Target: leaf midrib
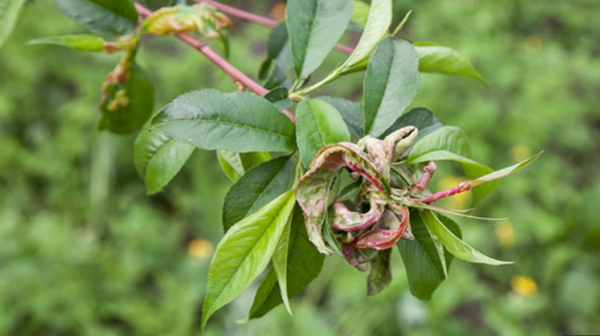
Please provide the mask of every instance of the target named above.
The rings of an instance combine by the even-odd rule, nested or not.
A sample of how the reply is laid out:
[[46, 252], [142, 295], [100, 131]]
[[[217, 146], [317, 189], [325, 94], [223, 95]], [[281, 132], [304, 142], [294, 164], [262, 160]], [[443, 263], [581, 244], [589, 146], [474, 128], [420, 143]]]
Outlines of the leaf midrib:
[[203, 118], [199, 118], [196, 117], [192, 118], [180, 118], [167, 121], [164, 121], [152, 126], [159, 128], [163, 125], [168, 125], [175, 124], [183, 122], [190, 122], [188, 121], [196, 122], [200, 121], [206, 124], [214, 123], [215, 124], [221, 124], [229, 126], [241, 128], [245, 128], [259, 132], [280, 136], [286, 139], [293, 140], [293, 137], [286, 134], [267, 129], [257, 127], [252, 125], [218, 120]]

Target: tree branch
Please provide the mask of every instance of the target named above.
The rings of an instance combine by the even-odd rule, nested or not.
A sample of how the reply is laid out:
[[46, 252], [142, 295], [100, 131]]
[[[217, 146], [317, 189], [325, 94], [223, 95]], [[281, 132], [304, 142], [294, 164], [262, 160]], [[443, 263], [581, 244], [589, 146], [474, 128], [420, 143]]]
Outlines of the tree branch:
[[[237, 8], [226, 5], [216, 1], [210, 0], [193, 0], [201, 3], [205, 3], [210, 5], [214, 7], [218, 10], [222, 12], [239, 18], [248, 21], [263, 25], [269, 27], [275, 27], [280, 23], [276, 20], [271, 18], [261, 16], [251, 13], [245, 11]], [[353, 48], [343, 45], [337, 44], [333, 47], [337, 50], [349, 54], [353, 53]]]
[[[210, 48], [207, 43], [196, 39], [186, 34], [177, 34], [176, 37], [196, 49], [216, 65], [228, 74], [234, 82], [240, 83], [248, 89], [261, 96], [266, 95], [269, 91], [240, 71], [224, 59]], [[137, 3], [135, 3], [136, 9], [141, 16], [145, 17], [151, 15], [152, 11]], [[281, 111], [295, 123], [295, 118], [294, 114], [287, 110]]]

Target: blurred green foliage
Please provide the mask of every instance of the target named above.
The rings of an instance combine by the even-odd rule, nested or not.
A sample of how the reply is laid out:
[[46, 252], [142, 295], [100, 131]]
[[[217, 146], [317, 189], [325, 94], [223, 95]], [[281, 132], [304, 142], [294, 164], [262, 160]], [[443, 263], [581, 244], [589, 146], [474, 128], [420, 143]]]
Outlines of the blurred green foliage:
[[[460, 220], [466, 242], [497, 258], [517, 261], [511, 266], [493, 267], [454, 262], [449, 279], [439, 287], [431, 302], [422, 302], [410, 296], [399, 254], [394, 253], [394, 284], [377, 297], [365, 297], [365, 277], [338, 258], [329, 258], [323, 272], [304, 294], [293, 300], [294, 318], [279, 307], [264, 318], [241, 325], [230, 323], [246, 316], [256, 286], [216, 315], [206, 333], [210, 335], [440, 335], [550, 335], [600, 332], [595, 320], [600, 309], [600, 221], [598, 217], [600, 145], [600, 41], [599, 2], [592, 0], [547, 3], [516, 0], [498, 2], [471, 0], [396, 1], [397, 21], [411, 8], [414, 13], [400, 35], [412, 41], [433, 41], [452, 47], [470, 58], [492, 87], [491, 92], [473, 80], [424, 74], [414, 106], [428, 106], [444, 124], [460, 126], [469, 135], [475, 158], [496, 168], [506, 166], [542, 149], [546, 152], [536, 164], [501, 183], [500, 188], [480, 205], [475, 214], [511, 218], [498, 223]], [[49, 0], [28, 3], [14, 33], [0, 54], [0, 335], [197, 335], [209, 255], [205, 240], [216, 242], [221, 235], [220, 212], [223, 197], [230, 184], [220, 171], [215, 154], [197, 150], [183, 170], [161, 194], [145, 197], [142, 181], [137, 177], [132, 160], [133, 136], [121, 137], [95, 131], [101, 82], [118, 60], [118, 55], [85, 54], [52, 46], [24, 45], [31, 38], [84, 32], [56, 9]], [[189, 90], [212, 87], [228, 91], [236, 90], [228, 78], [200, 55], [173, 38], [147, 37], [139, 58], [155, 85], [157, 108]], [[247, 74], [256, 75], [268, 29], [236, 21], [232, 36], [232, 62]], [[320, 93], [361, 99], [361, 73], [323, 88]], [[440, 187], [460, 175], [454, 165], [442, 165], [435, 181]], [[275, 1], [255, 2], [229, 1], [257, 13], [268, 13]], [[344, 55], [333, 51], [324, 70], [343, 60]], [[356, 43], [356, 35], [348, 35], [343, 43]], [[449, 200], [460, 206], [464, 199]], [[147, 0], [157, 7], [162, 2]]]

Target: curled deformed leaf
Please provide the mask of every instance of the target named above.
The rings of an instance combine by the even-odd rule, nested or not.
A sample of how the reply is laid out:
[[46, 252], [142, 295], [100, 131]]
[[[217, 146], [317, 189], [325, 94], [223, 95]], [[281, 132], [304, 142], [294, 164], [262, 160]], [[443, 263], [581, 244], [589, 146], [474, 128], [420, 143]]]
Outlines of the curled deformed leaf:
[[106, 129], [118, 134], [128, 134], [140, 129], [152, 113], [154, 101], [154, 90], [152, 85], [143, 69], [136, 64], [135, 59], [136, 47], [130, 49], [125, 53], [120, 62], [113, 71], [108, 74], [102, 88], [102, 100], [100, 105], [100, 109], [102, 116], [98, 124], [98, 129], [102, 130]]
[[171, 7], [164, 7], [156, 11], [146, 18], [142, 26], [142, 31], [151, 34], [160, 35], [190, 33], [191, 32], [198, 31], [206, 37], [216, 38], [219, 42], [221, 47], [224, 51], [226, 56], [228, 55], [228, 42], [229, 32], [232, 26], [230, 19], [210, 5], [201, 3], [190, 6], [184, 5], [179, 5]]
[[367, 213], [362, 213], [349, 210], [343, 202], [337, 201], [332, 205], [333, 215], [330, 221], [331, 226], [337, 230], [351, 232], [363, 230], [374, 224], [381, 218], [382, 212], [381, 206], [378, 205], [375, 198], [373, 196], [370, 203], [370, 209]]
[[315, 244], [321, 253], [328, 254], [332, 253], [331, 249], [325, 246], [321, 232], [327, 205], [327, 197], [334, 178], [339, 169], [346, 167], [363, 177], [371, 183], [373, 187], [379, 190], [384, 190], [384, 184], [382, 175], [377, 169], [368, 159], [362, 151], [357, 145], [343, 142], [336, 145], [323, 147], [317, 154], [310, 166], [309, 170], [301, 179], [297, 187], [296, 197], [306, 216], [306, 224], [309, 235], [309, 239]]
[[385, 139], [381, 140], [368, 135], [359, 141], [358, 145], [365, 149], [365, 150], [371, 157], [375, 166], [381, 171], [384, 178], [389, 179], [390, 177], [390, 170], [391, 164], [401, 157], [404, 152], [411, 146], [418, 133], [417, 127], [407, 126], [388, 135]]
[[399, 215], [403, 219], [399, 219], [395, 213], [389, 210], [386, 210], [373, 229], [360, 236], [355, 244], [358, 249], [365, 249], [369, 248], [377, 250], [391, 249], [402, 236], [408, 227], [409, 223], [409, 214], [406, 207], [401, 207], [401, 213]]
[[178, 34], [199, 31], [206, 36], [211, 37], [218, 37], [222, 30], [229, 30], [232, 24], [229, 18], [211, 6], [206, 4], [197, 4], [192, 6], [180, 5], [172, 7], [164, 7], [156, 11], [146, 18], [142, 27], [143, 32], [157, 35]]

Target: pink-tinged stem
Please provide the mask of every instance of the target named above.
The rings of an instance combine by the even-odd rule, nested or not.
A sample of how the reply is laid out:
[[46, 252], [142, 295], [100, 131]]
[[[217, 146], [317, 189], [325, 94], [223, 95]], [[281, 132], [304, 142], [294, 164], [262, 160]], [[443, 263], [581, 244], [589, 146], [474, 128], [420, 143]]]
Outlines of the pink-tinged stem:
[[433, 194], [426, 198], [420, 199], [411, 198], [407, 198], [408, 201], [418, 203], [430, 203], [438, 200], [442, 198], [449, 197], [454, 195], [460, 193], [470, 190], [472, 187], [472, 182], [462, 182], [455, 187], [437, 192]]
[[[218, 10], [222, 12], [239, 18], [248, 21], [263, 25], [269, 27], [276, 27], [279, 23], [277, 20], [247, 12], [243, 10], [220, 3], [216, 1], [210, 0], [195, 0], [195, 1], [208, 4], [214, 7]], [[353, 53], [353, 48], [344, 45], [336, 44], [333, 48], [337, 50], [349, 54]]]
[[264, 17], [251, 13], [245, 11], [237, 8], [220, 3], [216, 1], [208, 0], [196, 0], [197, 2], [204, 3], [208, 4], [214, 7], [218, 10], [222, 12], [239, 18], [248, 21], [257, 23], [266, 26], [270, 27], [274, 27], [278, 25], [278, 21], [270, 18]]
[[415, 185], [411, 187], [412, 191], [419, 190], [424, 190], [427, 186], [430, 180], [435, 172], [437, 168], [436, 164], [432, 161], [430, 161], [423, 169], [423, 173], [421, 179], [418, 184]]
[[[269, 91], [240, 71], [224, 59], [210, 48], [207, 43], [198, 40], [186, 34], [177, 34], [176, 37], [196, 49], [230, 76], [234, 82], [240, 83], [244, 86], [260, 96], [266, 95]], [[148, 16], [152, 14], [152, 11], [137, 3], [135, 3], [136, 9], [141, 16]], [[291, 120], [295, 123], [295, 115], [286, 109], [282, 111]]]

